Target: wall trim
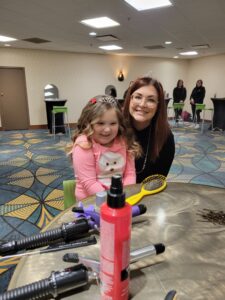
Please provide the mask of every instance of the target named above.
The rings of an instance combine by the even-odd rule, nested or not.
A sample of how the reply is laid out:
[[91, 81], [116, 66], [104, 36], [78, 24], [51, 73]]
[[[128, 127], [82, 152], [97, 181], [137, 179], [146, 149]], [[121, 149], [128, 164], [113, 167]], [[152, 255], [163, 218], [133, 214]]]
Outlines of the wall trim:
[[[48, 128], [47, 124], [42, 124], [40, 125], [29, 125], [28, 129], [26, 130], [33, 130], [38, 129], [36, 130], [41, 129], [48, 129]], [[76, 128], [76, 124], [78, 123], [70, 123], [70, 129], [72, 129], [72, 130]], [[3, 127], [0, 127], [0, 131], [3, 131]], [[13, 130], [8, 130], [11, 131]]]

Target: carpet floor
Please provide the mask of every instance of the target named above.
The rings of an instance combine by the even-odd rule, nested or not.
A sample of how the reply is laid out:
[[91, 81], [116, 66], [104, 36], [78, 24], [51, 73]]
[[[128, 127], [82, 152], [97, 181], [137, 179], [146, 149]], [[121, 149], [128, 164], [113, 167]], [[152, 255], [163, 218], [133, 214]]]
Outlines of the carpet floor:
[[[29, 131], [0, 131], [0, 227], [1, 225], [0, 238], [1, 241], [16, 240], [37, 233], [42, 229], [58, 214], [63, 210], [63, 190], [62, 183], [64, 180], [73, 179], [74, 175], [70, 160], [66, 153], [65, 148], [69, 145], [69, 140], [63, 135], [57, 135], [56, 140], [45, 130], [31, 130]], [[168, 177], [168, 182], [183, 182], [208, 185], [225, 188], [225, 135], [220, 132], [213, 132], [205, 130], [204, 135], [198, 130], [191, 129], [187, 126], [180, 126], [177, 128], [171, 127], [175, 137], [176, 147], [176, 151], [175, 158]], [[0, 261], [0, 293], [6, 289], [15, 267], [19, 260], [17, 257]]]

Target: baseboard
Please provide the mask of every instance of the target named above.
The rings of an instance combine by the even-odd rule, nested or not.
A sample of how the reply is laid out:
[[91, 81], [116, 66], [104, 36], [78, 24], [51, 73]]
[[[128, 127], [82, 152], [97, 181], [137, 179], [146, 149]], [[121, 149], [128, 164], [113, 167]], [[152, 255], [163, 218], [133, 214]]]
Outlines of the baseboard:
[[48, 129], [48, 126], [46, 125], [30, 125], [28, 129], [28, 130], [32, 130], [35, 129], [33, 130], [38, 129]]
[[[33, 130], [38, 129], [36, 130], [41, 129], [48, 129], [48, 128], [47, 124], [43, 124], [41, 125], [30, 125], [28, 128], [28, 130]], [[75, 129], [77, 124], [78, 123], [70, 123], [70, 127], [71, 129]], [[3, 131], [4, 130], [3, 127], [0, 127], [0, 131]]]

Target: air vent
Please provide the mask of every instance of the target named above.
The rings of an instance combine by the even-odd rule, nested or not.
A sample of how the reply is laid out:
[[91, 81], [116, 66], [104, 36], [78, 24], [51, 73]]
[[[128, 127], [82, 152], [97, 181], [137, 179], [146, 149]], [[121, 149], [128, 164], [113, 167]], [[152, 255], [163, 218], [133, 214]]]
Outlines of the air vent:
[[181, 47], [176, 47], [177, 50], [183, 50], [185, 48]]
[[193, 45], [190, 47], [197, 49], [207, 49], [211, 47], [207, 44], [202, 44], [200, 45]]
[[116, 36], [112, 35], [104, 35], [100, 36], [96, 36], [96, 40], [97, 39], [104, 42], [110, 41], [114, 41], [119, 40]]
[[145, 46], [143, 47], [149, 50], [154, 50], [165, 49], [165, 47], [161, 45], [154, 45], [150, 46]]
[[45, 40], [40, 38], [33, 37], [35, 38], [31, 38], [23, 39], [23, 41], [26, 41], [31, 43], [38, 44], [50, 42], [49, 40]]

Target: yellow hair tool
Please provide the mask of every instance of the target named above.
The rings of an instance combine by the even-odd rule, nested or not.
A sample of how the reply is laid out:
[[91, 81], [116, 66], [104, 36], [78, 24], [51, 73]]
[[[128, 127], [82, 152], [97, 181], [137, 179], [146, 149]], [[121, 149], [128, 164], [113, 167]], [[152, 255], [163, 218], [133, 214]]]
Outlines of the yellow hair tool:
[[136, 205], [144, 196], [149, 195], [155, 194], [160, 192], [165, 189], [167, 185], [166, 181], [166, 177], [162, 175], [157, 174], [148, 177], [145, 179], [143, 181], [141, 185], [141, 191], [138, 193], [131, 196], [126, 199], [126, 202], [133, 206], [134, 205]]

